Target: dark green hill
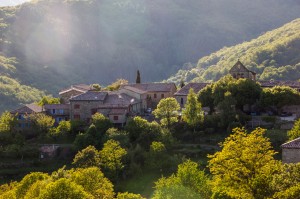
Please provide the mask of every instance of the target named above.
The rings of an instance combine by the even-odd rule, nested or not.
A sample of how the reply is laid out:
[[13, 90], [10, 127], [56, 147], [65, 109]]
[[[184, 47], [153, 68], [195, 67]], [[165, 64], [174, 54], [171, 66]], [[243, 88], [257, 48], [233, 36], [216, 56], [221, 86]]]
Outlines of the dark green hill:
[[295, 0], [286, 0], [284, 6], [281, 0], [255, 0], [251, 1], [241, 0], [212, 1], [202, 0], [163, 0], [43, 0], [37, 0], [15, 7], [1, 9], [0, 16], [7, 25], [2, 32], [2, 36], [6, 42], [1, 44], [0, 49], [7, 57], [16, 57], [18, 61], [16, 75], [22, 82], [53, 92], [72, 83], [87, 83], [98, 82], [102, 84], [108, 84], [120, 77], [134, 81], [137, 68], [141, 71], [142, 81], [159, 81], [175, 73], [186, 62], [195, 62], [199, 58], [225, 46], [236, 44], [256, 37], [263, 32], [277, 27], [300, 16], [300, 4]]
[[181, 78], [188, 81], [207, 81], [216, 80], [225, 75], [238, 59], [244, 63], [249, 69], [256, 72], [260, 80], [300, 80], [300, 19], [297, 19], [279, 28], [264, 34], [256, 39], [231, 47], [226, 47], [208, 56], [201, 58], [198, 63], [194, 68], [181, 70], [174, 76], [168, 79], [168, 81], [174, 81], [179, 82]]
[[[127, 79], [131, 82], [135, 81], [136, 70], [140, 69], [142, 82], [160, 81], [175, 73], [185, 62], [195, 62], [198, 58], [211, 53], [225, 46], [232, 45], [254, 38], [264, 32], [280, 26], [300, 16], [300, 3], [296, 0], [286, 0], [283, 6], [282, 0], [255, 0], [251, 1], [243, 0], [228, 0], [224, 1], [214, 0], [150, 0], [35, 0], [13, 7], [0, 7], [0, 53], [4, 60], [10, 57], [14, 57], [3, 62], [14, 62], [9, 65], [3, 65], [0, 70], [2, 84], [6, 85], [5, 89], [0, 91], [1, 106], [9, 108], [15, 106], [19, 103], [25, 103], [38, 99], [44, 90], [55, 95], [59, 89], [71, 84], [82, 83], [98, 83], [106, 85], [118, 78]], [[203, 77], [213, 79], [215, 75], [208, 72]], [[12, 89], [8, 89], [7, 85], [16, 85]]]

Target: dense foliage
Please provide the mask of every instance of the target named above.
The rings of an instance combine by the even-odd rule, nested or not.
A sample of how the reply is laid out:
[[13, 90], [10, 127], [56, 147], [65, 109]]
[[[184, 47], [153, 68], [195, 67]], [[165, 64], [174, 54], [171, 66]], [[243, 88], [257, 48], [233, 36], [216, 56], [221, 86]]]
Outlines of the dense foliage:
[[176, 75], [168, 79], [167, 81], [178, 82], [183, 79], [186, 81], [207, 81], [216, 80], [228, 73], [229, 69], [234, 65], [237, 60], [241, 60], [247, 67], [249, 69], [257, 73], [257, 79], [264, 80], [296, 80], [300, 79], [299, 66], [300, 68], [300, 33], [300, 19], [297, 19], [277, 29], [268, 32], [253, 40], [239, 44], [235, 46], [222, 48], [222, 49], [200, 59], [196, 67], [180, 70]]

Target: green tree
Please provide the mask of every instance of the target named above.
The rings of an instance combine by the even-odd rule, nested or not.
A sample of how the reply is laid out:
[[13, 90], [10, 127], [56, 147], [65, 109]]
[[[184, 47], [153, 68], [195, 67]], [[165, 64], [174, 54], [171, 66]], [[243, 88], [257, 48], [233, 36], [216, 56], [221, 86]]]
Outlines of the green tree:
[[78, 152], [75, 156], [72, 164], [76, 165], [77, 167], [86, 168], [94, 166], [98, 166], [99, 168], [100, 162], [100, 154], [98, 150], [93, 146], [89, 146], [87, 147], [81, 151]]
[[183, 119], [186, 122], [194, 129], [194, 133], [195, 132], [196, 125], [197, 126], [203, 123], [204, 117], [204, 112], [202, 111], [202, 107], [200, 102], [197, 99], [197, 97], [192, 88], [191, 88], [187, 97], [187, 101], [185, 105], [185, 108], [182, 113]]
[[128, 84], [128, 80], [122, 79], [118, 79], [110, 85], [109, 85], [104, 89], [111, 91], [118, 90], [122, 84], [123, 85]]
[[223, 128], [227, 128], [231, 123], [235, 121], [236, 111], [235, 109], [236, 101], [232, 96], [230, 92], [226, 91], [228, 92], [224, 93], [224, 99], [223, 101], [219, 103], [217, 107], [220, 112], [220, 122], [219, 126]]
[[208, 107], [210, 108], [210, 112], [213, 112], [214, 110], [214, 101], [212, 92], [213, 90], [212, 85], [207, 85], [206, 87], [199, 91], [198, 96], [198, 100], [204, 107]]
[[211, 194], [211, 189], [209, 183], [209, 177], [205, 173], [198, 168], [198, 164], [189, 160], [178, 166], [178, 170], [176, 174], [174, 174], [167, 178], [163, 177], [158, 180], [155, 184], [155, 190], [153, 199], [172, 198], [176, 199], [187, 198], [210, 198]]
[[42, 180], [48, 179], [49, 177], [48, 175], [40, 172], [36, 172], [29, 174], [24, 177], [21, 181], [16, 188], [16, 198], [18, 198], [23, 199], [26, 194], [26, 193], [35, 182]]
[[82, 199], [90, 199], [94, 198], [91, 194], [87, 193], [82, 186], [78, 185], [70, 180], [68, 179], [62, 178], [54, 182], [49, 183], [45, 188], [40, 194], [39, 198], [44, 199], [58, 199], [63, 198]]
[[130, 119], [127, 123], [125, 127], [125, 130], [129, 133], [129, 137], [131, 142], [135, 142], [139, 137], [141, 133], [148, 130], [149, 121], [148, 123], [148, 121], [144, 119], [139, 116], [137, 116], [132, 119]]
[[112, 124], [110, 120], [102, 114], [97, 112], [93, 115], [92, 116], [92, 122], [96, 127], [99, 132], [103, 134], [111, 127], [112, 127]]
[[124, 165], [122, 161], [122, 160], [127, 153], [127, 151], [120, 146], [119, 142], [118, 142], [114, 140], [108, 140], [104, 145], [102, 150], [100, 152], [101, 161], [100, 164], [103, 169], [108, 172], [108, 173], [111, 177], [115, 178], [117, 177], [120, 170], [123, 169]]
[[59, 124], [54, 130], [51, 134], [56, 137], [58, 136], [62, 136], [69, 135], [71, 131], [71, 122], [69, 121], [61, 121]]
[[276, 86], [272, 88], [264, 88], [260, 99], [260, 104], [264, 107], [274, 106], [280, 113], [282, 108], [282, 107], [288, 105], [296, 105], [300, 103], [300, 93], [295, 90], [295, 89], [285, 86]]
[[101, 91], [101, 86], [98, 84], [92, 84], [92, 87], [94, 91]]
[[135, 194], [126, 192], [124, 193], [118, 193], [116, 199], [146, 199], [139, 194]]
[[287, 132], [289, 140], [292, 140], [300, 137], [300, 119], [298, 119], [294, 124], [293, 128]]
[[236, 101], [236, 107], [241, 110], [243, 110], [243, 106], [246, 105], [252, 105], [257, 102], [260, 98], [260, 97], [262, 90], [260, 85], [256, 82], [252, 80], [244, 78], [241, 78], [236, 81], [232, 81], [228, 86], [229, 87], [228, 90], [229, 91], [233, 94], [232, 95]]
[[31, 121], [32, 121], [34, 128], [35, 126], [40, 133], [45, 133], [45, 134], [49, 132], [50, 128], [53, 127], [55, 120], [50, 116], [46, 115], [42, 113], [34, 113], [36, 114], [32, 114], [29, 116]]
[[137, 70], [136, 83], [139, 84], [141, 83], [140, 71], [138, 70]]
[[155, 117], [160, 119], [161, 124], [167, 126], [169, 129], [171, 126], [171, 124], [178, 121], [177, 117], [178, 115], [178, 110], [180, 110], [180, 106], [175, 98], [169, 97], [167, 98], [161, 99], [157, 106], [157, 107], [153, 112], [153, 113], [155, 116]]
[[151, 145], [150, 146], [150, 150], [148, 154], [147, 163], [146, 163], [150, 168], [161, 169], [165, 166], [166, 166], [169, 160], [168, 159], [169, 157], [167, 153], [165, 145], [161, 142], [159, 142], [153, 141]]
[[221, 144], [222, 150], [214, 154], [207, 156], [210, 158], [208, 166], [213, 177], [212, 184], [215, 195], [222, 193], [233, 198], [247, 198], [252, 199], [266, 198], [272, 196], [272, 189], [269, 187], [272, 180], [272, 176], [278, 169], [277, 168], [278, 163], [273, 156], [277, 153], [272, 148], [268, 138], [263, 137], [265, 130], [260, 128], [256, 129], [250, 133], [248, 133], [243, 129], [236, 128], [230, 136]]
[[45, 96], [37, 103], [39, 106], [43, 106], [47, 104], [60, 104], [60, 99], [58, 98], [54, 98], [50, 96]]
[[97, 167], [88, 167], [90, 168], [86, 168], [82, 169], [82, 168], [76, 170], [70, 174], [70, 179], [77, 184], [82, 186], [87, 193], [89, 193], [95, 197], [93, 198], [103, 198], [112, 199], [114, 198], [114, 194], [113, 185], [104, 175], [101, 170]]
[[16, 118], [13, 115], [6, 111], [3, 113], [2, 114], [0, 118], [0, 133], [11, 133], [13, 131], [14, 127], [15, 126], [17, 121], [16, 122]]

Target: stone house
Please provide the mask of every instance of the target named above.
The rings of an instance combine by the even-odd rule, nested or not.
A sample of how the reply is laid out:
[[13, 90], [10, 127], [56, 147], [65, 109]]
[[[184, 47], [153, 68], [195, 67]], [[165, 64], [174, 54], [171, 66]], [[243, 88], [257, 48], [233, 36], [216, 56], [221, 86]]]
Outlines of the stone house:
[[89, 122], [91, 118], [91, 116], [97, 112], [97, 109], [99, 105], [104, 104], [104, 101], [108, 94], [108, 92], [102, 92], [88, 91], [86, 92], [81, 94], [70, 98], [70, 119], [73, 120], [83, 120], [81, 121]]
[[112, 123], [116, 125], [122, 126], [126, 123], [128, 116], [141, 114], [140, 113], [141, 107], [141, 101], [128, 95], [124, 93], [118, 92], [109, 92], [103, 104], [99, 105], [97, 109], [97, 112], [101, 113], [105, 116], [109, 118]]
[[300, 137], [288, 142], [281, 145], [282, 151], [282, 162], [285, 163], [296, 163], [300, 162]]
[[137, 99], [141, 101], [142, 105], [141, 108], [141, 112], [145, 111], [148, 108], [152, 108], [152, 109], [156, 108], [157, 105], [161, 99], [169, 97], [173, 97], [177, 89], [175, 84], [173, 83], [141, 83], [139, 84], [132, 84], [122, 85], [120, 88], [120, 93], [124, 93]]
[[238, 60], [236, 64], [229, 70], [229, 72], [235, 79], [244, 78], [250, 79], [254, 81], [256, 81], [256, 73], [247, 69], [242, 63]]
[[92, 90], [92, 87], [89, 85], [81, 84], [77, 84], [79, 85], [72, 85], [68, 88], [64, 89], [59, 92], [59, 95], [61, 99], [63, 104], [65, 104], [69, 103], [70, 98], [71, 98], [78, 95], [82, 94], [90, 90]]
[[102, 92], [89, 91], [83, 94], [70, 98], [70, 120], [81, 120], [86, 122], [90, 122], [91, 116], [97, 112], [101, 113], [110, 119], [114, 124], [118, 124], [123, 125], [126, 121], [129, 114], [139, 114], [141, 107], [141, 101], [135, 98], [124, 93], [118, 92], [107, 92], [109, 91]]
[[299, 93], [300, 91], [300, 82], [298, 81], [279, 81], [272, 80], [268, 81], [258, 81], [260, 84], [262, 88], [271, 88], [277, 86], [287, 86], [292, 88], [298, 91]]
[[188, 93], [189, 95], [189, 90], [192, 88], [196, 94], [201, 90], [206, 87], [210, 83], [188, 83], [188, 84], [184, 86], [175, 93], [174, 96], [177, 101], [180, 105], [181, 109], [182, 108], [185, 106], [187, 99]]
[[17, 123], [16, 130], [21, 131], [27, 131], [31, 129], [31, 124], [32, 124], [29, 117], [30, 115], [35, 113], [39, 113], [43, 112], [43, 107], [37, 105], [33, 103], [32, 104], [28, 104], [14, 110], [9, 113], [14, 114], [17, 119]]
[[55, 125], [57, 125], [61, 122], [59, 121], [68, 121], [70, 116], [70, 105], [68, 104], [45, 104], [43, 108], [46, 114], [53, 117], [55, 121]]
[[53, 144], [45, 144], [41, 146], [40, 146], [39, 150], [40, 154], [40, 156], [39, 154], [40, 159], [44, 159], [55, 158], [58, 154], [58, 150], [60, 147], [59, 145]]

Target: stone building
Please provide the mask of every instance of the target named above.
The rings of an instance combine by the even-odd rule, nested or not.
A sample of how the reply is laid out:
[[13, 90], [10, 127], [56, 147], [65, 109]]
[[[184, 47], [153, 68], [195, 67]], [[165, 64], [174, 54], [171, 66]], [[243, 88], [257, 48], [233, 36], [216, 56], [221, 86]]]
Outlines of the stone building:
[[108, 92], [102, 92], [88, 91], [86, 92], [81, 94], [70, 98], [70, 119], [73, 120], [81, 120], [86, 122], [90, 122], [91, 116], [97, 112], [97, 109], [99, 105], [103, 104], [105, 99], [108, 94]]
[[282, 162], [285, 163], [296, 163], [300, 162], [300, 137], [298, 138], [288, 142], [281, 145], [282, 151]]
[[173, 83], [141, 83], [139, 84], [132, 84], [122, 85], [120, 89], [120, 93], [124, 93], [135, 98], [139, 100], [141, 100], [142, 106], [141, 105], [142, 110], [140, 111], [144, 111], [148, 108], [152, 108], [152, 109], [156, 108], [157, 105], [161, 99], [169, 97], [173, 97], [173, 96], [177, 89], [175, 84]]
[[122, 125], [125, 123], [129, 114], [139, 114], [141, 107], [141, 101], [135, 98], [124, 93], [118, 92], [119, 91], [113, 92], [104, 91], [98, 92], [93, 91], [89, 91], [83, 94], [70, 98], [70, 120], [81, 120], [86, 122], [90, 122], [91, 116], [97, 112], [101, 113], [110, 119], [112, 123]]
[[19, 131], [27, 131], [31, 130], [31, 121], [29, 117], [32, 114], [36, 113], [40, 113], [44, 111], [43, 109], [44, 108], [33, 103], [32, 104], [28, 104], [14, 110], [9, 113], [14, 114], [17, 119], [17, 124], [16, 129]]
[[256, 81], [256, 73], [247, 69], [242, 63], [238, 60], [236, 64], [229, 70], [229, 72], [235, 79], [244, 78], [250, 79], [254, 81]]
[[70, 112], [70, 105], [68, 104], [45, 104], [43, 108], [46, 114], [50, 116], [52, 116], [55, 121], [55, 125], [58, 125], [60, 121], [67, 121], [69, 120]]
[[65, 104], [69, 103], [70, 98], [71, 98], [78, 95], [82, 94], [92, 89], [90, 85], [81, 84], [77, 84], [79, 85], [72, 85], [68, 88], [64, 89], [59, 92], [59, 95], [61, 99], [63, 104]]
[[189, 94], [189, 90], [192, 88], [196, 94], [201, 90], [206, 87], [210, 83], [188, 83], [188, 84], [184, 86], [175, 93], [174, 96], [177, 101], [180, 105], [181, 108], [183, 108], [186, 103], [188, 94]]

